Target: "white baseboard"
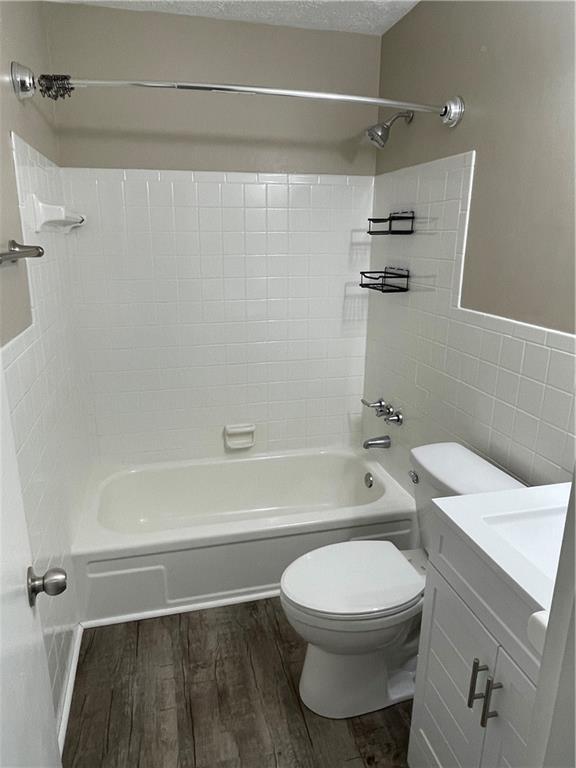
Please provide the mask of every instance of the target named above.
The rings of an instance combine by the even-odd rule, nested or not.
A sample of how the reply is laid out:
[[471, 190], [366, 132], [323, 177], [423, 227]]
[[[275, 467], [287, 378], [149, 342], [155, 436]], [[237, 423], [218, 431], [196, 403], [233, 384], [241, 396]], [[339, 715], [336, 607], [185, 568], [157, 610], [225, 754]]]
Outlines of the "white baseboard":
[[75, 679], [79, 656], [83, 632], [83, 628], [81, 624], [77, 624], [74, 630], [72, 643], [69, 657], [67, 679], [66, 679], [64, 699], [58, 733], [58, 742], [61, 755], [63, 752], [67, 728], [71, 705]]
[[180, 604], [160, 609], [89, 620], [80, 622], [83, 628], [90, 628], [146, 619], [225, 606], [275, 597], [279, 595], [279, 585], [262, 590], [247, 590], [246, 592], [229, 594], [225, 596], [188, 604]]

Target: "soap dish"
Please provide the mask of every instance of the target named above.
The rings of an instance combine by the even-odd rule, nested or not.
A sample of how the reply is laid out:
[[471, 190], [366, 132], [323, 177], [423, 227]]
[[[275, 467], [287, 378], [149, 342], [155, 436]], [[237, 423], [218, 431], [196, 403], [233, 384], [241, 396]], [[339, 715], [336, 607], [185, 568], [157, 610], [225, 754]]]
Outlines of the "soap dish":
[[35, 194], [31, 194], [28, 199], [26, 205], [28, 220], [36, 233], [45, 231], [60, 232], [66, 234], [70, 233], [74, 228], [82, 226], [85, 222], [85, 217], [78, 213], [71, 211], [64, 205], [52, 204], [41, 202]]
[[254, 446], [255, 442], [255, 424], [236, 424], [234, 425], [226, 425], [224, 428], [224, 440], [226, 448], [230, 450], [237, 450], [248, 449]]

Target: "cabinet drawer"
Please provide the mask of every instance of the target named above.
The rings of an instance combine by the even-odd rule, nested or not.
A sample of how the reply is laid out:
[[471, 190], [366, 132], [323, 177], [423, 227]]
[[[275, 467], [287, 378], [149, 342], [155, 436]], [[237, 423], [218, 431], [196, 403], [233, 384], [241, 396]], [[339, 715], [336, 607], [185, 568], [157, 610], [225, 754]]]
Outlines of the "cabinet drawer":
[[492, 564], [481, 557], [462, 536], [458, 535], [438, 514], [431, 511], [429, 525], [431, 537], [429, 552], [430, 563], [441, 573], [484, 625], [533, 681], [537, 681], [540, 663], [540, 656], [530, 643], [527, 636], [528, 621], [532, 613], [542, 609], [540, 605], [502, 579], [502, 575], [496, 572]]

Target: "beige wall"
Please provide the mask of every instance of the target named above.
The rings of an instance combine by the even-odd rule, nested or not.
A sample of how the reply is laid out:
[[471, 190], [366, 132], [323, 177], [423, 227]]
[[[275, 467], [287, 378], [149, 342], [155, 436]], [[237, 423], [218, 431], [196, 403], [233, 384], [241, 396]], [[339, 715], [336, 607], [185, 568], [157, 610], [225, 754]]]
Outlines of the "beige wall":
[[[53, 106], [36, 99], [21, 103], [14, 97], [9, 79], [10, 63], [14, 58], [38, 71], [48, 68], [48, 52], [41, 4], [33, 2], [0, 2], [0, 250], [6, 251], [9, 239], [21, 240], [21, 233], [16, 186], [10, 141], [10, 132], [14, 131], [30, 144], [52, 159], [56, 159], [57, 153], [55, 136], [51, 126], [53, 111]], [[26, 328], [31, 322], [30, 302], [26, 267], [25, 262], [0, 266], [0, 345], [5, 343]]]
[[432, 116], [418, 115], [410, 127], [397, 123], [386, 148], [378, 153], [377, 169], [379, 173], [473, 149], [478, 150], [463, 287], [463, 306], [563, 331], [574, 331], [574, 8], [572, 3], [541, 2], [422, 2], [383, 37], [381, 59], [381, 95], [440, 103], [450, 95], [461, 94], [468, 104], [463, 124], [450, 131]]
[[[376, 108], [301, 101], [297, 99], [120, 89], [91, 89], [57, 105], [61, 165], [78, 166], [258, 171], [279, 171], [372, 174], [375, 166], [375, 151], [361, 139], [364, 128], [377, 119]], [[110, 79], [171, 79], [261, 84], [269, 86], [348, 92], [363, 95], [378, 94], [380, 38], [348, 33], [316, 31], [197, 18], [177, 15], [115, 10], [76, 5], [50, 4], [47, 9], [48, 29], [54, 70], [73, 73], [78, 77]]]

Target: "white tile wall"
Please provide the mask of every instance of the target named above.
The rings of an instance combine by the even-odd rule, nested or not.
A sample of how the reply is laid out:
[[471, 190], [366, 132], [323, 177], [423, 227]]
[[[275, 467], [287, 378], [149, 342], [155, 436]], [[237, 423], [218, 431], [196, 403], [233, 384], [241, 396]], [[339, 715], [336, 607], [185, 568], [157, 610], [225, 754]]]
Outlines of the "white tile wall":
[[394, 447], [378, 456], [404, 486], [408, 489], [409, 449], [423, 443], [450, 440], [460, 441], [529, 483], [536, 484], [570, 480], [574, 459], [574, 421], [575, 337], [459, 308], [461, 274], [474, 163], [473, 152], [377, 176], [375, 181], [374, 215], [386, 215], [390, 210], [409, 209], [416, 210], [416, 232], [413, 236], [372, 238], [372, 269], [382, 269], [386, 264], [408, 267], [411, 272], [411, 291], [397, 295], [370, 293], [367, 340], [365, 393], [369, 397], [383, 396], [404, 411], [404, 426], [388, 427], [369, 413], [364, 416], [364, 432], [367, 437], [389, 431]]
[[79, 332], [93, 397], [93, 413], [102, 459], [119, 462], [167, 460], [223, 454], [222, 430], [225, 423], [257, 423], [255, 451], [355, 442], [360, 438], [359, 400], [363, 381], [367, 298], [357, 286], [359, 270], [369, 264], [369, 242], [364, 230], [371, 207], [373, 180], [369, 177], [236, 173], [210, 173], [63, 169], [68, 202], [87, 215], [87, 225], [70, 237]]
[[[68, 590], [56, 599], [39, 598], [36, 610], [40, 611], [51, 679], [55, 709], [60, 721], [63, 689], [69, 668], [72, 633], [76, 620], [74, 581], [71, 569], [70, 542], [73, 519], [92, 459], [86, 405], [82, 398], [83, 383], [77, 360], [73, 336], [70, 261], [66, 254], [65, 236], [58, 234], [39, 234], [32, 231], [23, 219], [24, 242], [42, 245], [46, 251], [43, 258], [27, 262], [31, 293], [33, 324], [2, 349], [2, 364], [5, 368], [7, 392], [15, 436], [21, 484], [35, 570], [40, 573], [53, 566], [65, 567], [70, 575]], [[21, 205], [33, 191], [45, 202], [63, 202], [63, 193], [59, 169], [15, 136], [14, 147], [19, 198]]]

